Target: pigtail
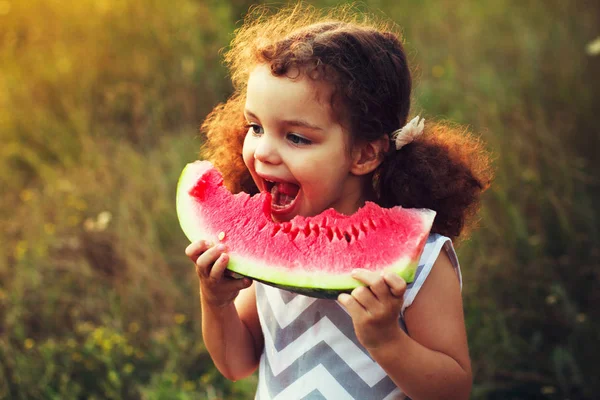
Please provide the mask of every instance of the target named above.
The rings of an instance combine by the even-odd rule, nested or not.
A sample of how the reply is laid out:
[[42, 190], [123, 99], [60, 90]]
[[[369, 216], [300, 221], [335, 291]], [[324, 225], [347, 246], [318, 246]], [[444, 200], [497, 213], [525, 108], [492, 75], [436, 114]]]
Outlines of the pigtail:
[[379, 168], [376, 189], [379, 195], [379, 204], [385, 207], [392, 207], [398, 205], [411, 208], [429, 208], [437, 212], [432, 231], [455, 239], [475, 225], [475, 216], [479, 208], [481, 193], [488, 188], [492, 177], [492, 171], [490, 167], [490, 157], [480, 141], [461, 128], [443, 124], [427, 122], [424, 133], [416, 140], [397, 151], [393, 150], [388, 154]]
[[244, 163], [242, 155], [243, 144], [246, 132], [246, 124], [243, 112], [245, 97], [238, 94], [231, 96], [227, 102], [217, 105], [206, 118], [200, 129], [204, 137], [204, 142], [200, 152], [200, 158], [211, 161], [216, 168], [222, 173], [225, 185], [234, 193], [242, 191], [254, 194], [258, 191]]

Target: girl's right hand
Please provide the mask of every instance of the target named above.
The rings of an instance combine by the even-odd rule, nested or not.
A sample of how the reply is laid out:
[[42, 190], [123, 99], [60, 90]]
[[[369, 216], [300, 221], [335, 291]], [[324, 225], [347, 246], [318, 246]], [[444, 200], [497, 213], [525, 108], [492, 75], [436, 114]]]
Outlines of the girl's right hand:
[[240, 290], [244, 289], [250, 286], [252, 282], [249, 278], [235, 279], [225, 272], [229, 259], [226, 250], [226, 246], [222, 244], [214, 245], [202, 240], [193, 243], [188, 246], [185, 251], [186, 255], [195, 263], [197, 273], [199, 280], [201, 298], [207, 303], [212, 306], [220, 308], [229, 305], [237, 296]]

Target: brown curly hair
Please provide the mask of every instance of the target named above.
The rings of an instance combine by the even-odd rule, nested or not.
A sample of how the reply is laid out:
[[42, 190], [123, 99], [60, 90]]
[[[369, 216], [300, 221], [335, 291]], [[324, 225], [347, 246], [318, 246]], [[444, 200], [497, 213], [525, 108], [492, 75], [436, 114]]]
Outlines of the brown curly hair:
[[[243, 162], [242, 149], [247, 127], [243, 115], [246, 85], [251, 70], [258, 64], [268, 64], [273, 75], [295, 79], [299, 74], [329, 82], [334, 89], [330, 102], [336, 116], [355, 141], [373, 141], [406, 125], [410, 110], [411, 76], [400, 35], [392, 24], [379, 21], [348, 6], [338, 7], [325, 13], [303, 3], [271, 13], [265, 6], [251, 8], [242, 26], [238, 29], [225, 58], [230, 70], [235, 92], [226, 103], [217, 106], [208, 116], [201, 128], [206, 137], [200, 156], [212, 161], [223, 174], [227, 186], [233, 191], [243, 190], [254, 194], [257, 190]], [[372, 176], [378, 203], [384, 207], [401, 206], [433, 209], [437, 212], [432, 231], [456, 239], [473, 220], [479, 205], [480, 194], [489, 186], [492, 176], [489, 156], [482, 143], [462, 128], [448, 123], [434, 123], [427, 121], [424, 135], [397, 151], [392, 148]]]

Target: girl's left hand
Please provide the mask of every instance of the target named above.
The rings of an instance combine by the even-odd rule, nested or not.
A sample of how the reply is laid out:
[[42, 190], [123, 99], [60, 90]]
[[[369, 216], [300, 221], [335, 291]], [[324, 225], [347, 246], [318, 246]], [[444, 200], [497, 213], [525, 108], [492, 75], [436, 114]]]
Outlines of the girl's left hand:
[[338, 296], [338, 300], [346, 309], [352, 318], [357, 338], [365, 348], [370, 349], [378, 347], [394, 339], [401, 331], [398, 320], [403, 302], [403, 296], [406, 290], [406, 282], [399, 276], [392, 272], [386, 272], [382, 274], [362, 269], [352, 271], [352, 277], [366, 284], [353, 290], [350, 295], [343, 293]]

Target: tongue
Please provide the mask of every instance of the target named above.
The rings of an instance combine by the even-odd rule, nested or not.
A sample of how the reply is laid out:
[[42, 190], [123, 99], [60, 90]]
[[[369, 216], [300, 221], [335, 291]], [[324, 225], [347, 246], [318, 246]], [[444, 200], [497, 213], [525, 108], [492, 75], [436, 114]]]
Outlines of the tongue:
[[291, 197], [295, 197], [299, 191], [299, 187], [297, 185], [290, 183], [279, 183], [276, 185], [279, 193], [281, 193], [287, 195]]
[[278, 183], [273, 187], [271, 191], [272, 197], [272, 205], [276, 208], [281, 210], [283, 208], [290, 205], [298, 194], [299, 188], [298, 186], [290, 183]]

